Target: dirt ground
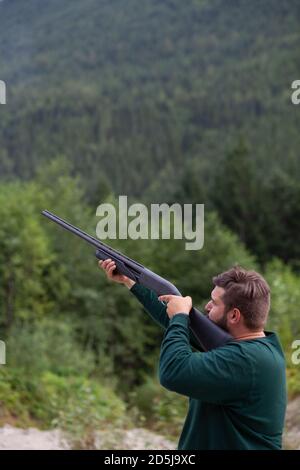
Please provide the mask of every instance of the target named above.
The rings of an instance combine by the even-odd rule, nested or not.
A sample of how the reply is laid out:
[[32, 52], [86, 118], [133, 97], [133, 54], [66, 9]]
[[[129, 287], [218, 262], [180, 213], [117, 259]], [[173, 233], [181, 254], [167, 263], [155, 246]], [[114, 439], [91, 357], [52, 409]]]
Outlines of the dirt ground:
[[[9, 425], [5, 425], [0, 430], [0, 450], [55, 450], [68, 449], [68, 445], [59, 430], [42, 431], [34, 428], [22, 429]], [[111, 449], [110, 443], [112, 441], [115, 449], [116, 441], [121, 445], [117, 445], [119, 450], [137, 450], [141, 449], [154, 450], [172, 450], [176, 449], [176, 443], [170, 441], [161, 436], [143, 428], [138, 428], [124, 431], [122, 430], [116, 431], [112, 437], [103, 431], [98, 432], [97, 437], [96, 448]], [[300, 396], [289, 403], [286, 416], [286, 426], [284, 436], [284, 449], [300, 449]]]
[[300, 397], [293, 400], [288, 404], [286, 416], [286, 422], [284, 438], [284, 448], [289, 449], [300, 450]]
[[[24, 429], [17, 428], [10, 425], [5, 425], [0, 430], [0, 450], [57, 450], [68, 449], [69, 447], [59, 430], [43, 431], [34, 428]], [[122, 450], [126, 450], [155, 449], [160, 450], [164, 449], [169, 450], [176, 448], [176, 444], [169, 441], [162, 436], [156, 434], [142, 428], [136, 428], [136, 429], [116, 431], [113, 436], [105, 432], [99, 432], [97, 435], [96, 448], [105, 449], [118, 448]], [[120, 444], [116, 448], [116, 441]]]

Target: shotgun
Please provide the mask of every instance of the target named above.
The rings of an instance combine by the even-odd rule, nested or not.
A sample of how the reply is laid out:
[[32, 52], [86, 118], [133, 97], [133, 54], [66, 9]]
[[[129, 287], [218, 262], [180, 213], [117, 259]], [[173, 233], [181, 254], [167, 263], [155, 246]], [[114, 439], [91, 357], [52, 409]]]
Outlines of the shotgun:
[[[158, 296], [166, 294], [182, 295], [176, 287], [172, 283], [156, 274], [139, 263], [133, 260], [76, 227], [50, 212], [45, 210], [41, 213], [46, 217], [72, 233], [83, 239], [97, 249], [95, 254], [97, 259], [102, 260], [110, 259], [114, 261], [116, 265], [115, 273], [124, 275], [137, 283], [142, 285], [154, 291]], [[189, 315], [190, 321], [190, 328], [196, 341], [198, 348], [203, 351], [207, 351], [222, 346], [233, 339], [231, 335], [217, 325], [201, 312], [192, 307]]]

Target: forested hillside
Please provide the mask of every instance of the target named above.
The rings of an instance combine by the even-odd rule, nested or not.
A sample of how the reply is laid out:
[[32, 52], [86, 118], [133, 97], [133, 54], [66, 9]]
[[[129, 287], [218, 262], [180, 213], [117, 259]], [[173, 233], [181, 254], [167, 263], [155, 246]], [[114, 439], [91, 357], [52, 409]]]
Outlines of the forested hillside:
[[175, 188], [180, 187], [179, 177], [190, 165], [200, 184], [207, 185], [220, 161], [242, 136], [249, 144], [252, 157], [265, 171], [264, 180], [277, 166], [299, 171], [299, 160], [295, 149], [299, 147], [299, 112], [290, 102], [290, 84], [298, 75], [300, 59], [299, 4], [298, 0], [251, 0], [211, 0], [189, 0], [151, 0], [84, 0], [50, 0], [46, 2], [38, 0], [4, 0], [0, 5], [0, 78], [8, 83], [8, 103], [5, 110], [1, 109], [0, 134], [0, 171], [2, 178], [18, 175], [24, 179], [32, 176], [38, 163], [63, 154], [72, 160], [75, 169], [88, 179], [90, 196], [94, 202], [102, 193], [99, 188], [104, 176], [117, 193], [162, 200], [172, 197]]

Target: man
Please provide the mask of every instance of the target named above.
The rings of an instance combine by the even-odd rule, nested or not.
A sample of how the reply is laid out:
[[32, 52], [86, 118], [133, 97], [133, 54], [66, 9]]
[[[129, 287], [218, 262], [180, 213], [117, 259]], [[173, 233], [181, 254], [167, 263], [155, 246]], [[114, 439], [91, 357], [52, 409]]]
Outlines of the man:
[[108, 278], [125, 284], [144, 306], [153, 319], [166, 329], [161, 347], [159, 367], [160, 382], [167, 389], [189, 397], [189, 408], [178, 446], [178, 450], [223, 449], [281, 449], [286, 403], [285, 360], [279, 341], [275, 333], [264, 331], [270, 307], [270, 289], [264, 278], [254, 271], [249, 271], [237, 266], [213, 278], [214, 289], [211, 294], [211, 299], [205, 307], [209, 318], [232, 335], [234, 339], [223, 346], [208, 352], [195, 352], [191, 349], [189, 326], [189, 315], [192, 305], [192, 299], [188, 297], [165, 295], [157, 299], [155, 293], [135, 283], [123, 275], [114, 275], [115, 263], [109, 259], [99, 264], [107, 273]]

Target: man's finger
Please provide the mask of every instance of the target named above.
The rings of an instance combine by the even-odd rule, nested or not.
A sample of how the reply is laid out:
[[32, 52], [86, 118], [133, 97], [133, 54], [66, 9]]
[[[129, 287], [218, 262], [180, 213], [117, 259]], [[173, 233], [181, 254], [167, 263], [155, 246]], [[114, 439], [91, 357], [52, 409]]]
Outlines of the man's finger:
[[115, 262], [114, 261], [110, 261], [112, 262], [108, 263], [105, 269], [107, 270], [105, 271], [109, 271], [112, 266], [115, 266]]
[[101, 267], [104, 269], [106, 269], [106, 267], [110, 260], [109, 259], [105, 259], [107, 260], [102, 261]]
[[114, 263], [112, 266], [111, 265], [107, 271], [108, 274], [111, 275], [112, 275], [113, 272], [116, 267]]
[[106, 260], [102, 263], [104, 264], [102, 265], [105, 270], [109, 270], [108, 269], [114, 262], [110, 260]]

